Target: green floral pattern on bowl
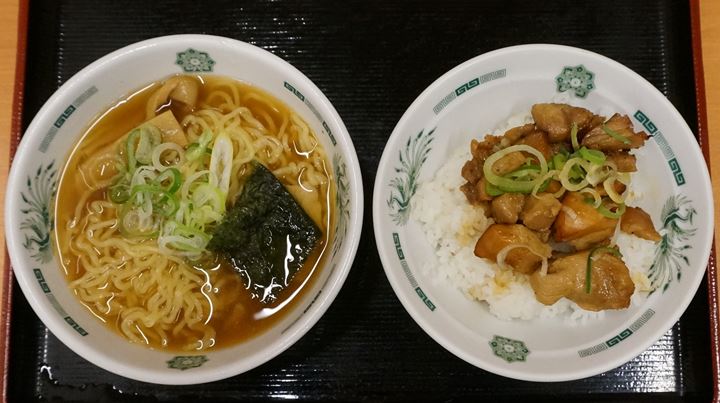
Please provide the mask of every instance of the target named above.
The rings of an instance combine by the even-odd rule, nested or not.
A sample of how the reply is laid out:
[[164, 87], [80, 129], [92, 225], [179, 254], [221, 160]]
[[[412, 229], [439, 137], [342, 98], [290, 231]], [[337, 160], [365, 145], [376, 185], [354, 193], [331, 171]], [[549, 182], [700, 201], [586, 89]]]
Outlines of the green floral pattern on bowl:
[[188, 369], [195, 368], [199, 367], [209, 360], [205, 355], [199, 355], [195, 356], [176, 356], [170, 360], [167, 361], [168, 368], [177, 369], [183, 371]]
[[425, 132], [421, 130], [417, 135], [409, 137], [405, 145], [404, 149], [399, 152], [399, 159], [398, 164], [395, 169], [397, 175], [390, 181], [389, 185], [392, 190], [390, 196], [387, 200], [387, 204], [390, 210], [390, 215], [394, 222], [399, 225], [403, 225], [407, 223], [411, 207], [410, 202], [417, 189], [418, 182], [417, 182], [422, 166], [427, 159], [432, 148], [430, 147], [433, 140], [434, 129]]
[[663, 207], [661, 215], [662, 224], [661, 239], [656, 249], [654, 261], [648, 274], [654, 292], [661, 288], [664, 293], [668, 288], [673, 280], [681, 281], [682, 268], [689, 265], [688, 250], [692, 248], [691, 238], [695, 236], [696, 230], [693, 226], [693, 218], [697, 213], [689, 199], [682, 194], [669, 197]]
[[594, 73], [588, 70], [582, 64], [577, 66], [565, 66], [562, 71], [555, 79], [557, 86], [557, 91], [562, 92], [570, 90], [577, 96], [584, 99], [595, 87], [594, 82]]
[[185, 73], [204, 72], [212, 72], [215, 62], [207, 53], [190, 48], [185, 51], [177, 53], [177, 58], [175, 64], [179, 65]]
[[23, 245], [33, 259], [40, 263], [49, 263], [52, 259], [52, 253], [50, 240], [53, 224], [51, 201], [56, 192], [57, 179], [57, 171], [54, 160], [48, 164], [38, 166], [33, 177], [27, 176], [26, 190], [20, 194], [25, 206], [20, 212], [25, 216], [19, 228], [25, 233], [25, 239]]
[[336, 211], [336, 222], [334, 231], [336, 239], [332, 251], [331, 258], [335, 256], [339, 250], [343, 242], [348, 230], [347, 226], [350, 218], [350, 187], [346, 163], [340, 154], [335, 154], [332, 160], [336, 186], [336, 195], [335, 199]]
[[530, 352], [524, 342], [495, 335], [489, 343], [490, 346], [496, 356], [501, 358], [510, 363], [518, 361], [525, 361]]

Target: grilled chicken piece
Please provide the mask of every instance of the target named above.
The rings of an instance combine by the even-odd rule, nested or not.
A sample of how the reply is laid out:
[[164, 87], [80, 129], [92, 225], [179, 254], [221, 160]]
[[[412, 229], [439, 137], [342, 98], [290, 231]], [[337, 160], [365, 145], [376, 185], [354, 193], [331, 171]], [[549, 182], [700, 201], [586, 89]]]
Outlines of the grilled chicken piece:
[[482, 171], [483, 164], [478, 164], [475, 158], [465, 162], [461, 170], [462, 177], [470, 183], [473, 184], [479, 181], [483, 176], [483, 169]]
[[621, 259], [608, 252], [596, 251], [593, 255], [591, 278], [591, 288], [590, 293], [586, 293], [586, 274], [587, 262], [590, 251], [582, 251], [555, 260], [550, 264], [547, 275], [543, 276], [537, 271], [530, 276], [530, 282], [538, 301], [546, 305], [551, 305], [557, 302], [560, 298], [565, 297], [575, 302], [583, 309], [594, 311], [628, 308], [634, 290], [634, 286], [628, 269]]
[[527, 158], [525, 156], [522, 152], [516, 151], [517, 152], [512, 152], [504, 156], [498, 160], [493, 164], [491, 168], [494, 174], [501, 176], [516, 170], [525, 163]]
[[542, 130], [548, 133], [549, 140], [554, 143], [569, 140], [571, 129], [573, 122], [577, 125], [579, 134], [590, 128], [594, 120], [594, 114], [586, 109], [565, 104], [545, 103], [532, 105], [531, 113], [537, 127]]
[[563, 199], [561, 210], [556, 219], [554, 224], [555, 236], [555, 240], [561, 242], [568, 242], [578, 250], [586, 248], [591, 245], [601, 243], [609, 239], [613, 234], [618, 221], [604, 216], [597, 211], [591, 203], [585, 203], [585, 195], [575, 192], [568, 192]]
[[497, 262], [497, 255], [504, 248], [511, 245], [524, 245], [533, 250], [531, 251], [524, 247], [520, 247], [510, 250], [505, 259], [505, 264], [511, 266], [513, 270], [519, 273], [527, 274], [531, 273], [541, 266], [543, 258], [550, 258], [552, 251], [550, 246], [540, 241], [536, 234], [523, 225], [517, 224], [507, 225], [497, 224], [493, 224], [485, 231], [476, 244], [474, 252], [476, 256]]
[[[633, 149], [641, 147], [648, 138], [648, 135], [642, 131], [635, 134], [632, 123], [626, 115], [620, 115], [616, 113], [603, 125], [599, 125], [593, 128], [582, 138], [581, 145], [585, 146], [590, 149], [594, 149], [604, 151], [613, 151]], [[627, 139], [627, 142], [623, 142], [615, 138], [605, 131], [604, 126], [608, 129]]]
[[614, 152], [606, 154], [607, 161], [611, 161], [616, 165], [619, 172], [633, 172], [637, 171], [636, 162], [636, 157], [628, 152]]
[[483, 205], [492, 200], [493, 200], [493, 197], [487, 194], [486, 187], [486, 182], [485, 178], [481, 178], [480, 180], [473, 184], [473, 183], [468, 182], [461, 186], [460, 189], [465, 195], [469, 203], [473, 205]]
[[526, 136], [531, 132], [535, 131], [535, 125], [532, 123], [530, 123], [525, 125], [512, 128], [508, 130], [504, 133], [502, 142], [503, 148], [514, 144], [520, 139]]
[[543, 154], [546, 160], [549, 160], [553, 154], [551, 145], [548, 139], [547, 134], [541, 131], [534, 130], [518, 140], [515, 144], [522, 144], [530, 146], [536, 149]]
[[506, 193], [492, 199], [491, 206], [492, 215], [496, 223], [503, 224], [514, 224], [518, 221], [519, 215], [522, 210], [525, 203], [525, 195], [518, 193]]
[[547, 231], [552, 225], [561, 209], [562, 205], [551, 193], [543, 193], [536, 196], [529, 196], [526, 201], [520, 217], [524, 225], [533, 230], [538, 231]]
[[474, 159], [476, 159], [479, 161], [475, 161], [481, 166], [485, 159], [494, 152], [496, 147], [502, 139], [500, 136], [486, 135], [483, 141], [472, 140], [470, 148]]
[[661, 240], [661, 236], [655, 229], [650, 215], [640, 208], [636, 207], [627, 207], [620, 221], [620, 227], [621, 231], [637, 236], [644, 239], [656, 242]]
[[479, 205], [492, 199], [486, 194], [484, 183], [480, 183], [483, 177], [483, 166], [486, 158], [494, 152], [496, 147], [502, 139], [502, 137], [489, 135], [482, 141], [472, 140], [470, 148], [473, 158], [465, 163], [461, 171], [461, 175], [468, 181], [460, 189], [465, 194], [468, 201], [474, 205]]

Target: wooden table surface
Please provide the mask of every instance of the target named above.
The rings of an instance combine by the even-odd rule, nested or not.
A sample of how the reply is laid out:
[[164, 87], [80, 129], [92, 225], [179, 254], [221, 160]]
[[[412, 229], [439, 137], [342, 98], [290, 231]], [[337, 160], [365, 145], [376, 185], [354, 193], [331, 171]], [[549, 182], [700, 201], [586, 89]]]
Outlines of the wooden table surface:
[[[4, 215], [5, 191], [9, 166], [10, 150], [10, 139], [12, 107], [15, 82], [18, 18], [18, 0], [0, 0], [0, 60], [4, 61], [0, 65], [0, 229], [0, 244], [1, 256], [5, 256]], [[2, 293], [5, 287], [2, 283], [5, 277], [0, 275], [0, 301], [2, 301]], [[0, 258], [0, 265], [4, 265], [5, 260]], [[10, 268], [2, 267], [0, 274], [4, 270]]]
[[[707, 96], [708, 126], [710, 153], [713, 158], [711, 162], [711, 171], [716, 173], [713, 183], [715, 206], [716, 223], [718, 222], [720, 201], [720, 139], [714, 139], [720, 132], [720, 1], [712, 0], [700, 0], [702, 48]], [[0, 72], [0, 228], [4, 228], [4, 210], [5, 190], [8, 172], [11, 119], [15, 72], [18, 17], [18, 0], [1, 0], [0, 5]], [[0, 248], [5, 249], [4, 229], [0, 233]], [[719, 226], [716, 225], [716, 247], [720, 236]], [[0, 294], [4, 288], [0, 283]]]

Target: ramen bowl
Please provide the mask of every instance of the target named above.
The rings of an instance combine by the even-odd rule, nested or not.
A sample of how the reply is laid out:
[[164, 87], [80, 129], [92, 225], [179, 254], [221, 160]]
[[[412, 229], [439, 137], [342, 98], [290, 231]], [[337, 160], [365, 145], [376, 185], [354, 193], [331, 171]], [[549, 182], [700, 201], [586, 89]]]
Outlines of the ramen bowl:
[[[340, 117], [326, 96], [304, 75], [288, 63], [266, 51], [248, 44], [226, 38], [200, 35], [179, 35], [150, 39], [118, 50], [94, 62], [67, 81], [42, 107], [26, 131], [15, 155], [8, 182], [5, 211], [7, 244], [16, 279], [32, 308], [51, 332], [77, 354], [101, 368], [128, 378], [159, 384], [191, 384], [213, 381], [240, 374], [266, 362], [284, 351], [304, 335], [320, 318], [337, 295], [350, 269], [359, 242], [363, 210], [362, 182], [357, 157], [349, 135]], [[335, 212], [334, 237], [326, 247], [324, 261], [289, 312], [259, 335], [228, 347], [207, 350], [182, 352], [154, 349], [129, 341], [96, 318], [72, 293], [58, 260], [53, 234], [55, 213], [54, 200], [59, 178], [69, 155], [90, 123], [120, 100], [149, 84], [180, 73], [202, 76], [209, 74], [226, 76], [254, 86], [283, 102], [306, 121], [324, 148], [337, 193], [331, 200]]]
[[[550, 45], [527, 45], [498, 50], [476, 57], [451, 70], [428, 87], [407, 110], [395, 128], [385, 148], [374, 185], [373, 216], [376, 241], [385, 272], [397, 296], [414, 320], [437, 342], [458, 357], [482, 369], [511, 378], [533, 381], [563, 381], [593, 376], [619, 366], [641, 354], [671, 328], [690, 303], [704, 275], [710, 251], [713, 225], [713, 207], [709, 174], [697, 142], [681, 115], [659, 91], [633, 71], [603, 56], [580, 49]], [[564, 102], [608, 116], [614, 111], [629, 116], [636, 131], [645, 131], [651, 138], [636, 152], [638, 169], [632, 179], [639, 196], [634, 203], [648, 212], [663, 239], [641, 255], [624, 251], [626, 259], [645, 259], [654, 292], [626, 309], [607, 311], [587, 318], [555, 317], [502, 320], [490, 312], [488, 303], [467, 298], [457, 281], [471, 279], [480, 262], [471, 252], [477, 238], [471, 240], [469, 254], [456, 250], [439, 256], [446, 239], [436, 234], [451, 234], [416, 218], [435, 214], [436, 222], [452, 219], [466, 201], [464, 195], [454, 205], [442, 204], [442, 210], [429, 214], [431, 203], [425, 199], [418, 213], [418, 195], [441, 200], [441, 193], [423, 192], [423, 185], [437, 176], [438, 170], [464, 148], [468, 154], [470, 141], [500, 130], [514, 116], [528, 114], [533, 103]], [[464, 159], [447, 176], [455, 175], [454, 190], [464, 182], [459, 175]], [[457, 266], [458, 256], [465, 256], [466, 272], [448, 270]], [[507, 300], [513, 309], [520, 306], [516, 301]], [[496, 295], [506, 295], [501, 287]]]

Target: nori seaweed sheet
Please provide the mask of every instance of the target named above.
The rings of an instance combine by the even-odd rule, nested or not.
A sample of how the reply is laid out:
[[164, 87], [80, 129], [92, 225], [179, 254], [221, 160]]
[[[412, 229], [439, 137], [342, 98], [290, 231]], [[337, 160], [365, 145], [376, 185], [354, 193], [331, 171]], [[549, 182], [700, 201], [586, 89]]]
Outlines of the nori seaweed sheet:
[[242, 276], [248, 288], [264, 302], [272, 302], [278, 292], [284, 289], [316, 246], [322, 234], [317, 226], [280, 182], [268, 169], [258, 162], [253, 162], [254, 166], [244, 185], [244, 189], [219, 225], [214, 230], [208, 249], [228, 256], [234, 267]]

